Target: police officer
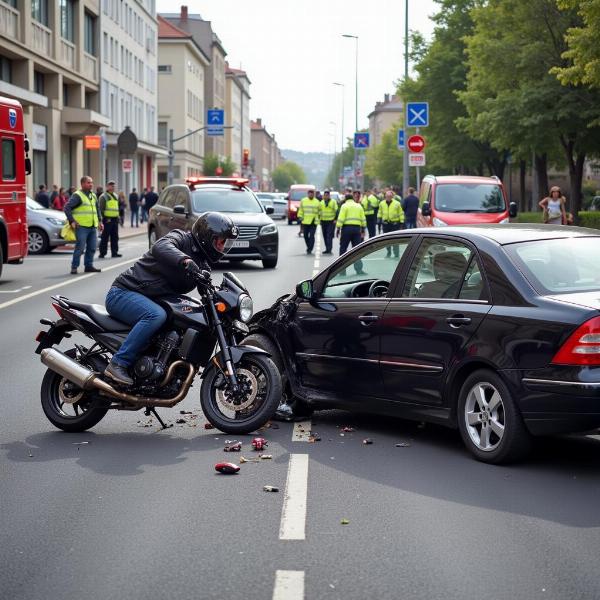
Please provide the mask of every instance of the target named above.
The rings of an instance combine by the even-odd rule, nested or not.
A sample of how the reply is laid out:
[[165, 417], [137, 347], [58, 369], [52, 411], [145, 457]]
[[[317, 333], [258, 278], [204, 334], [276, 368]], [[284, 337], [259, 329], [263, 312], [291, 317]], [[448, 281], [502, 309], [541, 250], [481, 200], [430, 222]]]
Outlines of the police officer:
[[[360, 191], [355, 191], [353, 195], [346, 194], [346, 199], [338, 214], [336, 236], [340, 238], [340, 256], [344, 254], [347, 250], [349, 245], [353, 247], [361, 243], [364, 238], [364, 233], [366, 226], [366, 219], [363, 208], [360, 203]], [[355, 270], [360, 274], [365, 273], [362, 269], [362, 262], [358, 261], [355, 265]]]
[[325, 190], [320, 205], [320, 220], [325, 246], [325, 250], [322, 254], [332, 254], [332, 247], [338, 208], [336, 201], [331, 198], [329, 190]]
[[103, 258], [106, 256], [109, 238], [110, 238], [111, 254], [113, 258], [122, 256], [118, 251], [119, 225], [120, 220], [119, 209], [119, 200], [114, 191], [115, 185], [115, 181], [109, 181], [106, 186], [106, 191], [99, 197], [99, 205], [100, 213], [102, 217], [103, 229], [100, 242], [99, 254], [99, 258]]
[[94, 267], [93, 262], [97, 244], [97, 232], [98, 228], [102, 231], [101, 217], [96, 196], [92, 190], [93, 186], [93, 181], [91, 177], [85, 176], [80, 179], [81, 188], [74, 192], [64, 209], [65, 214], [76, 235], [76, 245], [72, 257], [71, 274], [77, 274], [81, 256], [85, 250], [84, 262], [85, 272], [98, 272], [102, 270]]
[[[394, 196], [394, 192], [391, 190], [387, 190], [385, 194], [385, 199], [380, 204], [378, 213], [379, 217], [379, 222], [383, 229], [383, 233], [386, 233], [399, 230], [401, 228], [400, 219], [401, 221], [402, 208], [400, 203]], [[393, 249], [395, 258], [399, 256], [399, 250], [398, 246], [394, 246]], [[387, 257], [391, 257], [391, 249], [388, 245], [387, 250]]]
[[320, 201], [315, 198], [315, 193], [312, 189], [307, 192], [308, 196], [301, 200], [297, 215], [301, 223], [306, 245], [306, 253], [311, 255], [315, 242], [315, 234], [316, 228], [319, 223]]
[[361, 202], [365, 213], [369, 238], [376, 236], [377, 214], [379, 203], [377, 197], [370, 192], [366, 192], [363, 196]]

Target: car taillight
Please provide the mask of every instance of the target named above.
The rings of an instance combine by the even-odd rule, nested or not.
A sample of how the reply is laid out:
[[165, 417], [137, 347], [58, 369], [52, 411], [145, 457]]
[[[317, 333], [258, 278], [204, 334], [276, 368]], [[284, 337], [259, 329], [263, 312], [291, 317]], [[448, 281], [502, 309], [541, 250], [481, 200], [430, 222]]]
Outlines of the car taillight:
[[581, 325], [566, 341], [554, 357], [552, 361], [553, 364], [572, 365], [589, 365], [600, 366], [600, 317], [594, 317]]

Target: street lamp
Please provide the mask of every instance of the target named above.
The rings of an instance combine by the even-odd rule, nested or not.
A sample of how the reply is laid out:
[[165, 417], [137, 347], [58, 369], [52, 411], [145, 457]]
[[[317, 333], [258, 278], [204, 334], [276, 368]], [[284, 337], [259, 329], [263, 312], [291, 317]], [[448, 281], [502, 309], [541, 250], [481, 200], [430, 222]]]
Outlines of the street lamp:
[[341, 125], [341, 153], [343, 153], [345, 145], [344, 130], [344, 123], [345, 101], [345, 86], [343, 83], [333, 82], [332, 85], [337, 86], [342, 88], [342, 102]]
[[[404, 77], [405, 83], [408, 79], [409, 53], [409, 42], [408, 37], [409, 33], [408, 22], [408, 0], [405, 0], [405, 34], [404, 73]], [[402, 196], [407, 195], [407, 190], [410, 184], [409, 169], [408, 149], [405, 142], [405, 147], [403, 151], [403, 185]], [[407, 122], [406, 106], [407, 106], [406, 98], [403, 98], [404, 120], [405, 139], [408, 139]], [[417, 189], [420, 183], [417, 180]]]
[[[342, 34], [342, 37], [346, 38], [350, 38], [355, 40], [355, 130], [353, 131], [358, 132], [358, 43], [359, 37], [354, 35], [348, 34]], [[354, 175], [355, 183], [357, 179], [356, 174], [358, 167], [358, 152], [355, 148], [354, 155]], [[362, 189], [362, 175], [360, 188]]]

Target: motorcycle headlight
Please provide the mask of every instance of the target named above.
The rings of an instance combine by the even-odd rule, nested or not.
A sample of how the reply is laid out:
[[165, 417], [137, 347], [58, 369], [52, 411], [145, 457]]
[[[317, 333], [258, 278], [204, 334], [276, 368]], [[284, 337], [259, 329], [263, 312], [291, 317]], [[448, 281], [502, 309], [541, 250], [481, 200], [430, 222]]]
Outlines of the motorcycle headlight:
[[240, 320], [245, 323], [249, 321], [253, 314], [253, 302], [249, 295], [244, 294], [240, 296], [239, 305], [239, 310]]
[[45, 219], [54, 225], [60, 226], [64, 226], [66, 224], [66, 220], [57, 218], [48, 217]]
[[436, 217], [432, 218], [433, 226], [440, 227], [447, 226], [447, 223]]
[[267, 235], [277, 233], [277, 226], [274, 224], [270, 224], [263, 226], [260, 231], [259, 235]]

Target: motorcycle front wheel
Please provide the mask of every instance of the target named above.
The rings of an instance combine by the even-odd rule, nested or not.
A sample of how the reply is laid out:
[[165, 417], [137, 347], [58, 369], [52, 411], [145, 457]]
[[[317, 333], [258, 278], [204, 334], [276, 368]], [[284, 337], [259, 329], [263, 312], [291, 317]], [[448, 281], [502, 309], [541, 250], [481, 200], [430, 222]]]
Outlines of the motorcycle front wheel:
[[235, 368], [240, 390], [234, 394], [226, 377], [212, 363], [205, 371], [200, 392], [202, 409], [209, 422], [215, 427], [225, 433], [236, 434], [246, 434], [254, 431], [269, 421], [273, 416], [280, 402], [282, 393], [281, 377], [273, 361], [267, 355], [253, 354], [244, 356]]

